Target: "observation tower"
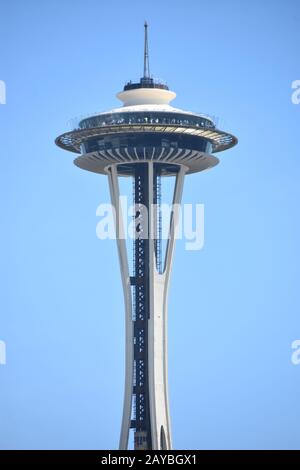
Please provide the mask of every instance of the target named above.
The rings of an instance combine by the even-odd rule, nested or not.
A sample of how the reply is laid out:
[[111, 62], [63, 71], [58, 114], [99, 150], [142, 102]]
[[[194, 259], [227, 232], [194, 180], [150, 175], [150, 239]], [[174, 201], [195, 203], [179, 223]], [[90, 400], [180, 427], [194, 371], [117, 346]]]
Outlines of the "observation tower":
[[[180, 204], [185, 175], [206, 170], [215, 166], [219, 161], [215, 154], [233, 147], [238, 142], [235, 136], [217, 129], [211, 117], [175, 108], [169, 104], [177, 95], [165, 85], [151, 77], [149, 67], [147, 23], [144, 24], [144, 74], [138, 83], [129, 82], [117, 96], [123, 103], [122, 107], [81, 119], [77, 128], [58, 137], [55, 142], [61, 148], [78, 154], [73, 163], [79, 168], [108, 176], [112, 203], [116, 212], [115, 218], [117, 242], [125, 304], [125, 391], [119, 449], [127, 449], [130, 429], [134, 431], [134, 449], [139, 450], [171, 450], [172, 446], [168, 393], [167, 354], [167, 296], [174, 249], [177, 214], [175, 208], [171, 215], [165, 253], [162, 253], [162, 215], [160, 209], [162, 179], [172, 175], [175, 180], [173, 196], [173, 208]], [[133, 267], [130, 271], [120, 203], [119, 177], [131, 177], [133, 184], [133, 202], [135, 209], [135, 235], [133, 239]]]

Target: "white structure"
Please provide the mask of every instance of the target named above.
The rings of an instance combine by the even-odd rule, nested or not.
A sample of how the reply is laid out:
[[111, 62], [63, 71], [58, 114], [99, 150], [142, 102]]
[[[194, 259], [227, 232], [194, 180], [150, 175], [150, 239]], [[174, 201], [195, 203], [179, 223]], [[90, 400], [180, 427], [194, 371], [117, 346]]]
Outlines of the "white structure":
[[[163, 177], [172, 175], [176, 177], [173, 199], [174, 207], [181, 202], [184, 175], [208, 169], [216, 165], [219, 160], [212, 154], [230, 148], [238, 142], [234, 136], [216, 129], [214, 122], [209, 117], [173, 108], [169, 103], [177, 95], [166, 86], [154, 81], [149, 73], [147, 39], [147, 28], [145, 24], [145, 49], [144, 76], [139, 83], [128, 83], [117, 96], [123, 103], [123, 107], [83, 119], [79, 124], [79, 128], [58, 137], [55, 142], [62, 148], [81, 154], [73, 161], [77, 166], [85, 170], [108, 175], [112, 202], [116, 210], [116, 221], [117, 242], [124, 294], [126, 327], [125, 386], [123, 414], [119, 449], [127, 449], [130, 429], [134, 429], [134, 449], [172, 449], [168, 394], [167, 353], [167, 299], [174, 247], [177, 216], [174, 210], [170, 220], [169, 237], [164, 258], [162, 256], [161, 217], [158, 209], [161, 201], [161, 182]], [[134, 270], [130, 273], [120, 207], [119, 176], [132, 178], [134, 185], [134, 195], [136, 230], [134, 244]]]

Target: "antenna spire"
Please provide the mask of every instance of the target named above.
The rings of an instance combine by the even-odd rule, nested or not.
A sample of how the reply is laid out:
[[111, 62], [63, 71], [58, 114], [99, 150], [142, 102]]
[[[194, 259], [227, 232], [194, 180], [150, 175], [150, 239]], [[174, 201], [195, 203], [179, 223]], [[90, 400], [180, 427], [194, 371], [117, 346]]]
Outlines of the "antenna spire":
[[150, 78], [149, 57], [148, 48], [148, 26], [147, 21], [145, 21], [144, 26], [144, 78]]

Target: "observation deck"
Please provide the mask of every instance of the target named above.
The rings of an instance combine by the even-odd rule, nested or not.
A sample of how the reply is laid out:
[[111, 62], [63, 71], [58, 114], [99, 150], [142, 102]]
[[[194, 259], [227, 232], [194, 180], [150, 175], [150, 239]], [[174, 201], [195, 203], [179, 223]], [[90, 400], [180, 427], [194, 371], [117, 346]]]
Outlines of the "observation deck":
[[89, 171], [105, 174], [107, 165], [122, 163], [137, 163], [143, 161], [149, 161], [185, 165], [188, 173], [199, 172], [214, 166], [220, 161], [213, 154], [233, 147], [237, 142], [236, 136], [217, 129], [212, 119], [207, 116], [172, 107], [169, 103], [176, 97], [175, 93], [169, 90], [167, 86], [157, 87], [154, 81], [150, 87], [144, 87], [142, 78], [140, 84], [127, 84], [117, 96], [123, 103], [123, 107], [110, 110], [81, 120], [77, 128], [61, 135], [56, 140], [56, 144], [62, 148], [81, 155], [74, 160], [75, 165]]

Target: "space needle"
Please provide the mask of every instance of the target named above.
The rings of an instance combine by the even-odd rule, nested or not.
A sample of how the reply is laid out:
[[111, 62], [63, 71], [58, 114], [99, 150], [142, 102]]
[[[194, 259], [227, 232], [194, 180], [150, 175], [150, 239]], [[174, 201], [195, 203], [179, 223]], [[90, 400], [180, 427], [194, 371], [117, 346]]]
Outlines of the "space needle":
[[[117, 96], [124, 106], [82, 119], [76, 128], [57, 137], [56, 144], [61, 148], [78, 154], [73, 163], [79, 168], [108, 176], [111, 200], [115, 210], [116, 237], [124, 295], [125, 311], [125, 389], [119, 449], [128, 449], [130, 429], [134, 434], [134, 449], [139, 450], [172, 450], [172, 442], [168, 395], [167, 332], [167, 300], [178, 218], [178, 211], [173, 210], [169, 222], [169, 232], [165, 249], [162, 249], [162, 214], [159, 209], [162, 198], [162, 180], [172, 175], [175, 181], [172, 202], [174, 208], [180, 204], [185, 175], [210, 169], [220, 162], [214, 154], [232, 148], [237, 142], [236, 137], [217, 128], [213, 120], [208, 116], [178, 109], [169, 104], [177, 95], [165, 84], [151, 77], [149, 67], [147, 22], [144, 27], [144, 73], [139, 82], [128, 82]], [[133, 185], [134, 224], [135, 232], [132, 242], [133, 262], [129, 258], [125, 237], [120, 198], [119, 182], [122, 177], [131, 178]]]

